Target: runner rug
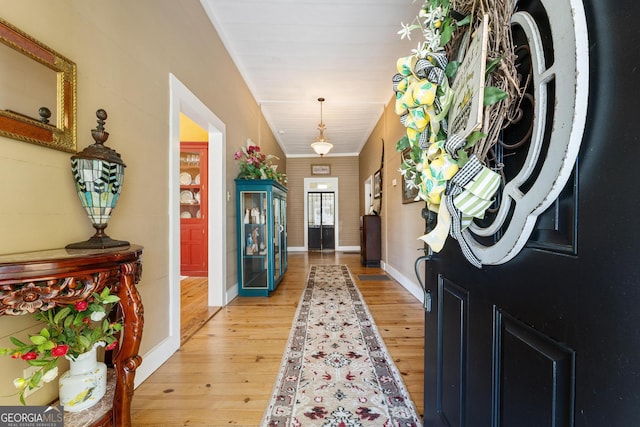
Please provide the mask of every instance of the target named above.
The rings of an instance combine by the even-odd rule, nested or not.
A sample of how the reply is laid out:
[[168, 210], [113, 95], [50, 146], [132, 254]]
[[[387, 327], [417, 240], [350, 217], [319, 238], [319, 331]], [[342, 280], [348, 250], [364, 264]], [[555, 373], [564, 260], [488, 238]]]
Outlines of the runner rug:
[[421, 426], [421, 422], [399, 373], [386, 349], [367, 307], [346, 266], [342, 265], [313, 265], [310, 270], [306, 287], [299, 303], [280, 371], [271, 400], [262, 421], [262, 427], [317, 426], [345, 427], [358, 426], [380, 426], [384, 427], [411, 426]]

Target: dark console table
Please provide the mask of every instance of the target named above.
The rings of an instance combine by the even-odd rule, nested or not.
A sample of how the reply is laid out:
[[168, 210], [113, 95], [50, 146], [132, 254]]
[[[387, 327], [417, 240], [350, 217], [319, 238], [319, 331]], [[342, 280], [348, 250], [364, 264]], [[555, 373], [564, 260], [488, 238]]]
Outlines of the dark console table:
[[86, 299], [94, 292], [98, 292], [107, 287], [120, 298], [118, 312], [123, 317], [124, 326], [120, 347], [112, 352], [113, 369], [108, 380], [115, 382], [102, 400], [93, 407], [77, 413], [65, 413], [65, 425], [122, 426], [131, 426], [130, 408], [133, 396], [135, 371], [143, 360], [138, 353], [143, 326], [143, 308], [136, 285], [141, 276], [143, 247], [134, 245], [120, 248], [95, 250], [76, 250], [58, 249], [6, 255], [0, 255], [0, 315], [16, 315], [48, 309], [57, 305], [65, 305]]

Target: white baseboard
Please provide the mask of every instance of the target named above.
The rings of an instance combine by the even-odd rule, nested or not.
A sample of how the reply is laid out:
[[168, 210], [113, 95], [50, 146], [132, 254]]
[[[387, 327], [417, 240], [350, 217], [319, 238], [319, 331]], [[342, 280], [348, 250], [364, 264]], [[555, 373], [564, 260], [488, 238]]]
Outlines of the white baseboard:
[[175, 353], [179, 348], [179, 338], [177, 341], [177, 346], [170, 337], [168, 337], [141, 357], [143, 358], [141, 365], [136, 370], [134, 382], [134, 388], [136, 388], [143, 382]]
[[[355, 251], [359, 252], [361, 248], [359, 247], [361, 246], [340, 246], [335, 250], [337, 251], [341, 251], [350, 252]], [[287, 250], [289, 252], [307, 252], [307, 248], [303, 247], [288, 247]]]
[[422, 303], [424, 303], [424, 293], [421, 287], [417, 281], [417, 279], [409, 279], [394, 268], [388, 264], [383, 261], [381, 263], [381, 268], [387, 272], [397, 281], [404, 287], [415, 297]]
[[236, 283], [231, 289], [227, 289], [226, 292], [226, 303], [224, 304], [227, 304], [237, 297], [239, 294], [237, 281]]

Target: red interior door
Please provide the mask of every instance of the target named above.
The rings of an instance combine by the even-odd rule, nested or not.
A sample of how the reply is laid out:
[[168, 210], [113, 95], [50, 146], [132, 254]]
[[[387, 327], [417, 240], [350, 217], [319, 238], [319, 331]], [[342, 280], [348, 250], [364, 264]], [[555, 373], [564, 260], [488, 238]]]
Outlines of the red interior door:
[[208, 231], [207, 220], [208, 216], [207, 209], [208, 194], [207, 189], [207, 161], [208, 147], [206, 142], [181, 142], [180, 179], [180, 233], [181, 275], [188, 276], [208, 276]]

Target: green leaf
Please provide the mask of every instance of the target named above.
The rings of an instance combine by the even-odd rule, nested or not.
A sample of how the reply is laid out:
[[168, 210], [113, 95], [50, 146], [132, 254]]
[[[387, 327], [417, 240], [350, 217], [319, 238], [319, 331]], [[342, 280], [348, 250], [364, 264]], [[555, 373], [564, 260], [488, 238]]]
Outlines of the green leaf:
[[82, 312], [79, 313], [77, 313], [73, 321], [73, 325], [76, 326], [82, 325], [85, 314]]
[[28, 345], [21, 341], [16, 338], [12, 337], [10, 337], [11, 342], [16, 346], [21, 347], [27, 347]]
[[469, 159], [468, 154], [465, 149], [461, 149], [457, 151], [458, 159], [458, 164], [459, 168], [461, 168], [467, 163]]
[[484, 92], [484, 106], [492, 105], [508, 97], [508, 94], [502, 90], [496, 87], [490, 86], [486, 86]]
[[40, 335], [48, 339], [49, 337], [50, 339], [50, 334], [48, 329], [47, 328], [43, 328], [40, 332]]
[[84, 348], [88, 350], [88, 349], [91, 345], [91, 343], [89, 339], [86, 337], [81, 335], [79, 336], [78, 337], [78, 341], [81, 345]]
[[459, 27], [463, 26], [468, 25], [471, 23], [471, 15], [467, 15], [465, 18], [456, 22], [456, 25]]
[[441, 46], [445, 46], [450, 40], [453, 33], [455, 29], [455, 25], [451, 25], [451, 20], [447, 19], [444, 23], [442, 27], [441, 34], [441, 39], [440, 44]]
[[105, 303], [115, 303], [119, 301], [120, 299], [118, 296], [114, 295], [110, 295], [104, 298]]
[[55, 343], [49, 340], [43, 344], [38, 347], [42, 349], [41, 352], [42, 352], [53, 349], [56, 345]]
[[417, 145], [412, 147], [411, 153], [411, 157], [415, 164], [423, 162], [422, 161], [422, 149], [418, 146]]
[[34, 360], [29, 360], [27, 361], [30, 366], [44, 366], [50, 363], [50, 360], [44, 359], [32, 359]]
[[48, 339], [44, 337], [39, 335], [34, 335], [30, 337], [30, 339], [34, 344], [39, 346], [40, 345], [44, 344], [47, 340]]
[[405, 149], [410, 146], [409, 140], [407, 136], [405, 134], [396, 144], [396, 151], [401, 152]]
[[479, 131], [473, 131], [467, 138], [467, 143], [464, 148], [469, 148], [476, 144], [478, 141], [488, 136], [484, 133]]
[[489, 76], [497, 67], [504, 57], [502, 56], [499, 57], [491, 61], [486, 65], [485, 78]]
[[69, 307], [68, 306], [63, 308], [54, 316], [53, 321], [54, 324], [60, 324], [60, 323], [70, 312], [71, 311]]
[[20, 401], [23, 406], [26, 406], [26, 404], [23, 393], [20, 393], [19, 398]]
[[64, 323], [63, 325], [65, 329], [69, 328], [74, 319], [74, 316], [70, 316], [65, 318]]
[[445, 74], [448, 78], [452, 78], [456, 75], [460, 65], [460, 61], [452, 61], [447, 64], [447, 65], [445, 69]]
[[42, 370], [42, 369], [38, 370], [33, 374], [33, 375], [30, 381], [29, 380], [29, 385], [34, 388], [38, 386], [40, 383], [43, 375]]

